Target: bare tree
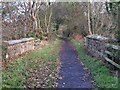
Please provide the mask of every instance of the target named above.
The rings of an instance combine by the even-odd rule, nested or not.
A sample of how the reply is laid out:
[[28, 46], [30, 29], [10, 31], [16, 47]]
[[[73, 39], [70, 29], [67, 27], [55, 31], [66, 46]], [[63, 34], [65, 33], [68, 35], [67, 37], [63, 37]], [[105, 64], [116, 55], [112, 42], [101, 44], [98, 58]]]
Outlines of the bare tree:
[[91, 27], [90, 14], [90, 3], [88, 3], [88, 29], [90, 36], [92, 34]]

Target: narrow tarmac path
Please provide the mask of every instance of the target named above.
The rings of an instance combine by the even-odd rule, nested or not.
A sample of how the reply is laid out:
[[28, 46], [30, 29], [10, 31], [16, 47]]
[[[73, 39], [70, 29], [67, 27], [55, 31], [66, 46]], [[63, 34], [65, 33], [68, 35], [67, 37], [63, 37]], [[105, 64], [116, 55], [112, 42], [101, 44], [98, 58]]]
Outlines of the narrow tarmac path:
[[87, 71], [82, 63], [78, 57], [77, 53], [75, 49], [69, 41], [65, 40], [64, 41], [62, 45], [62, 49], [60, 53], [60, 61], [61, 63], [59, 75], [61, 78], [56, 82], [58, 83], [57, 87], [60, 88], [92, 88], [95, 86], [92, 84], [92, 80], [90, 75]]

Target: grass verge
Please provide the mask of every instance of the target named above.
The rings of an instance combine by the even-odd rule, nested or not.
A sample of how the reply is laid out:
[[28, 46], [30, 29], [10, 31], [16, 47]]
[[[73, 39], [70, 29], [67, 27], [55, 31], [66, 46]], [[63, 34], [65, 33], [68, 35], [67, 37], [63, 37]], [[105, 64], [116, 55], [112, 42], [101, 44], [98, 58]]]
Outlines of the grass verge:
[[47, 88], [54, 87], [54, 83], [56, 79], [57, 75], [57, 68], [59, 63], [58, 61], [58, 57], [60, 42], [61, 41], [57, 40], [53, 42], [51, 42], [46, 46], [43, 48], [39, 50], [34, 51], [22, 57], [15, 60], [10, 64], [8, 66], [5, 70], [2, 71], [2, 88], [22, 88], [31, 87], [29, 88], [39, 87], [43, 88], [45, 87]]
[[91, 57], [91, 56], [85, 54], [82, 43], [79, 42], [81, 41], [78, 41], [72, 40], [72, 42], [75, 46], [80, 58], [84, 64], [90, 71], [92, 75], [94, 80], [95, 80], [97, 87], [102, 88], [120, 88], [120, 87], [117, 86], [120, 86], [119, 80], [120, 80], [118, 77], [114, 76], [111, 74], [109, 69], [105, 66], [103, 64], [101, 61]]

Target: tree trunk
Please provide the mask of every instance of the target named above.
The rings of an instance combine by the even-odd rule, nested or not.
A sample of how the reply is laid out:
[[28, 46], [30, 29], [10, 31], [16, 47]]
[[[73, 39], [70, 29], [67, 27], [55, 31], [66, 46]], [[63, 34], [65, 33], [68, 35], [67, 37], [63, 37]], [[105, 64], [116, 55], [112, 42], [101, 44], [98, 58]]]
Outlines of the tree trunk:
[[88, 1], [88, 30], [90, 35], [92, 35], [91, 27], [90, 20], [90, 11], [89, 7], [90, 9], [89, 3]]

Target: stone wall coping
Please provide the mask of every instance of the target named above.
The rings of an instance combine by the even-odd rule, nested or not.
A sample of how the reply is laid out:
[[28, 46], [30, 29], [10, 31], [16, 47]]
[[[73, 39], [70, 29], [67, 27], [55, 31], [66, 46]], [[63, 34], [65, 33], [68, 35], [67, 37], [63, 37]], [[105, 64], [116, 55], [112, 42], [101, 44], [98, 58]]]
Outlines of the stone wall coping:
[[87, 38], [95, 39], [98, 40], [102, 41], [109, 40], [109, 38], [102, 36], [94, 34], [92, 35], [88, 35]]
[[17, 40], [13, 40], [5, 41], [3, 42], [10, 44], [8, 45], [12, 45], [24, 42], [32, 40], [34, 40], [34, 38], [24, 38]]
[[120, 46], [115, 45], [107, 43], [106, 46], [107, 47], [111, 47], [116, 50], [120, 50]]

